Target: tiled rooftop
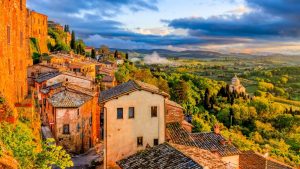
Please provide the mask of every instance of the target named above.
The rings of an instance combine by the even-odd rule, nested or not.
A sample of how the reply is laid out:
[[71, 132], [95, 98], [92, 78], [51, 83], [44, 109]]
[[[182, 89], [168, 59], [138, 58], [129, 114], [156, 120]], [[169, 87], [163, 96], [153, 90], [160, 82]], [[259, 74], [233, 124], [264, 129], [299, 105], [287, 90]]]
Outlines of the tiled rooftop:
[[79, 92], [83, 94], [85, 94], [91, 96], [96, 96], [97, 92], [91, 88], [86, 88], [79, 86], [75, 84], [70, 83], [67, 83], [63, 85], [65, 86], [67, 90], [75, 92]]
[[197, 148], [208, 150], [212, 152], [217, 153], [221, 156], [223, 157], [235, 155], [238, 155], [240, 152], [236, 147], [231, 144], [228, 144], [226, 140], [222, 135], [213, 133], [214, 132], [204, 133], [190, 133], [183, 128], [181, 126], [179, 123], [171, 123], [167, 124], [167, 135], [172, 143], [189, 146], [199, 147]]
[[40, 83], [50, 79], [59, 75], [61, 74], [58, 72], [50, 72], [48, 73], [44, 73], [39, 75], [35, 80], [36, 82]]
[[172, 105], [172, 106], [180, 108], [183, 108], [181, 105], [171, 100], [167, 99], [166, 102], [166, 104]]
[[159, 145], [141, 152], [133, 155], [125, 159], [118, 161], [117, 164], [123, 169], [202, 169], [203, 167], [193, 160], [176, 149], [167, 143], [166, 143]]
[[53, 95], [52, 97], [48, 98], [49, 102], [51, 103], [53, 107], [66, 108], [75, 108], [79, 107], [91, 99], [92, 99], [92, 96], [89, 96], [85, 94], [73, 92], [67, 90], [63, 90], [65, 91], [62, 91]]
[[[240, 169], [266, 169], [264, 168], [273, 169], [293, 169], [293, 167], [287, 165], [270, 158], [267, 158], [260, 154], [253, 151], [245, 151], [240, 154]], [[267, 168], [266, 166], [267, 164]]]
[[56, 84], [49, 86], [46, 87], [41, 89], [41, 92], [44, 94], [46, 94], [50, 92], [50, 90], [56, 89], [62, 87], [62, 83], [56, 83]]
[[238, 155], [240, 152], [236, 147], [231, 144], [225, 143], [227, 142], [225, 138], [220, 134], [216, 134], [213, 132], [210, 132], [206, 133], [191, 133], [191, 136], [195, 142], [197, 146], [197, 147], [208, 150], [212, 152], [216, 152], [220, 154], [222, 157], [227, 156]]
[[162, 95], [166, 97], [168, 97], [170, 96], [166, 93], [158, 89], [156, 86], [145, 83], [140, 81], [135, 80], [131, 80], [127, 82], [110, 89], [105, 91], [101, 92], [99, 99], [99, 102], [102, 103], [106, 101], [110, 100], [128, 93], [139, 90], [143, 90], [151, 92]]
[[115, 79], [111, 76], [107, 75], [102, 78], [102, 82], [113, 82], [114, 80]]
[[230, 165], [226, 165], [226, 163], [222, 161], [220, 157], [215, 154], [211, 153], [210, 151], [206, 150], [191, 146], [187, 146], [175, 144], [169, 144], [181, 152], [195, 161], [202, 166], [206, 167], [210, 169], [230, 169]]

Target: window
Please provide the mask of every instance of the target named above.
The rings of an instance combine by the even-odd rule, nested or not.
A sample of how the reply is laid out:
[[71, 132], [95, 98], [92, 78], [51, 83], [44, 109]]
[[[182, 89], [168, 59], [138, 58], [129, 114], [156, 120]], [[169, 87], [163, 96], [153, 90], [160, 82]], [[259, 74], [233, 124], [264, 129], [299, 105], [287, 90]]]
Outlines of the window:
[[123, 119], [123, 108], [117, 108], [117, 119]]
[[20, 9], [23, 10], [23, 0], [20, 0]]
[[77, 132], [81, 131], [80, 130], [80, 124], [78, 122], [77, 127]]
[[11, 40], [10, 37], [11, 39], [10, 34], [10, 26], [7, 26], [7, 44], [10, 44]]
[[79, 109], [78, 108], [77, 111], [77, 115], [79, 119], [80, 113]]
[[134, 112], [135, 114], [134, 107], [129, 107], [129, 112], [128, 110], [129, 118], [134, 118]]
[[153, 145], [155, 146], [159, 144], [159, 140], [158, 139], [154, 139]]
[[69, 128], [69, 124], [64, 124], [63, 127], [63, 134], [70, 134]]
[[157, 106], [152, 106], [151, 109], [151, 117], [157, 117]]
[[89, 119], [90, 126], [92, 126], [92, 115]]
[[23, 32], [20, 32], [20, 47], [23, 47]]
[[137, 146], [143, 146], [143, 137], [137, 137]]
[[10, 75], [11, 73], [11, 63], [10, 59], [8, 59], [8, 64], [9, 68], [8, 69]]

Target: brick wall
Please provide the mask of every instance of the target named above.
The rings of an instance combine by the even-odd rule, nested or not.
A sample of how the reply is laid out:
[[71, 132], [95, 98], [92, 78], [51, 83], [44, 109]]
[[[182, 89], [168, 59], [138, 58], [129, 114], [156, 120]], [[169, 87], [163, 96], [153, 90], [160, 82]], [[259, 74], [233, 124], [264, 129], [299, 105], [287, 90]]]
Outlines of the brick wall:
[[179, 107], [175, 106], [171, 104], [168, 104], [168, 102], [166, 102], [166, 112], [165, 119], [166, 123], [177, 122], [181, 123], [184, 119], [183, 109]]
[[30, 33], [29, 36], [37, 39], [39, 44], [39, 49], [41, 54], [50, 52], [48, 50], [47, 44], [48, 32], [48, 16], [38, 13], [34, 11], [28, 11], [29, 13], [29, 17], [28, 21], [30, 31], [28, 32]]
[[26, 71], [28, 65], [32, 65], [32, 60], [29, 54], [29, 43], [28, 28], [26, 24], [27, 11], [26, 6], [26, 0], [0, 0], [0, 90], [5, 96], [10, 104], [22, 101], [27, 94], [27, 76]]
[[[80, 153], [88, 151], [91, 147], [95, 146], [100, 136], [99, 125], [100, 127], [100, 113], [99, 115], [100, 109], [98, 104], [98, 98], [96, 95], [95, 97], [78, 108], [54, 108], [47, 100], [45, 108], [46, 110], [42, 116], [47, 122], [45, 123], [50, 125], [51, 131], [58, 144], [64, 147], [69, 152], [76, 153]], [[68, 124], [70, 129], [70, 134], [63, 134], [63, 128], [64, 124]], [[79, 110], [79, 115], [77, 114]]]

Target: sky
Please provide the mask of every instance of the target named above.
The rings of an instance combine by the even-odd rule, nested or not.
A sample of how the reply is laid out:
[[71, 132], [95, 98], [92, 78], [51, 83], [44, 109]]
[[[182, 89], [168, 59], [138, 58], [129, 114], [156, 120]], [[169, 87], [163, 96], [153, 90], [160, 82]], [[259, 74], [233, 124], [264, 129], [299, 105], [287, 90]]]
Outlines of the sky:
[[300, 0], [27, 0], [27, 6], [31, 9], [49, 16], [49, 20], [52, 20], [62, 24], [68, 24], [78, 37], [84, 40], [87, 45], [91, 46], [98, 47], [104, 44], [112, 48], [127, 49], [166, 49], [179, 51], [188, 50], [206, 50], [227, 53], [267, 54], [272, 53], [293, 54], [297, 55], [300, 54]]

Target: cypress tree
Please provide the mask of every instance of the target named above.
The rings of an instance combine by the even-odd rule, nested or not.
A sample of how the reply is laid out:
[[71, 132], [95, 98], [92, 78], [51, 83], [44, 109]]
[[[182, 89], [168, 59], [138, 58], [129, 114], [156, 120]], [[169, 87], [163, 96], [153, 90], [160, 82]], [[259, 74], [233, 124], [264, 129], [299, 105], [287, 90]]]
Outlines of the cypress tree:
[[209, 109], [210, 103], [210, 92], [208, 88], [206, 88], [205, 92], [204, 101], [204, 105], [205, 109]]
[[76, 48], [76, 40], [75, 33], [73, 30], [72, 33], [70, 45], [71, 49], [75, 50]]
[[118, 52], [119, 51], [115, 50], [114, 57], [116, 60], [118, 57]]
[[91, 58], [96, 58], [96, 53], [94, 47], [91, 52]]
[[125, 58], [127, 61], [129, 59], [129, 55], [130, 54], [126, 53]]

